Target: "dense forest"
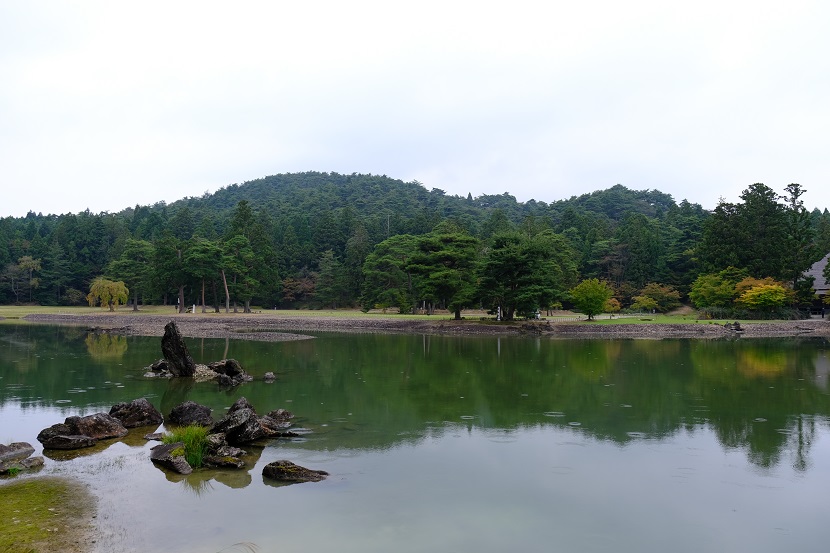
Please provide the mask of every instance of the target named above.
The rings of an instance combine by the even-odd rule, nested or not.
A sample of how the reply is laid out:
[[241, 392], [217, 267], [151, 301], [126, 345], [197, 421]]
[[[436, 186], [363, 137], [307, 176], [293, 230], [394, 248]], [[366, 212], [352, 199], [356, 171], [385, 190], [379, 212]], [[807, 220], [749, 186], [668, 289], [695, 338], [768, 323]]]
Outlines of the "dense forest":
[[93, 303], [113, 306], [128, 301], [133, 304], [200, 305], [204, 309], [332, 307], [394, 308], [406, 312], [442, 307], [458, 314], [471, 307], [499, 310], [507, 319], [575, 301], [571, 292], [580, 282], [597, 280], [608, 288], [607, 309], [668, 309], [690, 300], [700, 307], [716, 308], [764, 308], [773, 288], [783, 296], [772, 303], [794, 307], [812, 302], [812, 283], [804, 279], [803, 272], [830, 250], [830, 212], [805, 211], [801, 197], [805, 191], [797, 184], [788, 185], [781, 195], [760, 182], [747, 187], [738, 203], [720, 202], [713, 212], [655, 190], [633, 191], [621, 185], [556, 202], [519, 202], [510, 194], [461, 197], [383, 176], [309, 172], [271, 176], [172, 203], [130, 207], [118, 213], [38, 214], [0, 219], [0, 303], [71, 305]]

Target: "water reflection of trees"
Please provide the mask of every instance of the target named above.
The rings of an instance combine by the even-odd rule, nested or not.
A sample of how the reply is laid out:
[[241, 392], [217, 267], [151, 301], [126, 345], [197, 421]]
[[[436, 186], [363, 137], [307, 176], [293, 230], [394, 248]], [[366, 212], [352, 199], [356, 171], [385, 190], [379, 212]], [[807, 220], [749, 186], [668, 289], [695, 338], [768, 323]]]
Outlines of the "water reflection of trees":
[[[158, 338], [127, 337], [121, 359], [91, 356], [84, 331], [39, 327], [4, 327], [0, 333], [0, 403], [20, 401], [23, 411], [38, 402], [54, 407], [56, 400], [69, 397], [72, 414], [88, 414], [100, 406], [146, 396], [164, 413], [188, 399], [212, 406], [217, 417], [242, 394], [262, 413], [282, 406], [298, 414], [297, 424], [313, 429], [317, 438], [293, 444], [304, 448], [385, 449], [407, 442], [417, 442], [463, 426], [511, 431], [540, 426], [557, 427], [625, 446], [635, 440], [667, 438], [681, 432], [712, 431], [724, 448], [740, 448], [757, 467], [772, 467], [785, 462], [803, 471], [809, 467], [810, 448], [818, 431], [826, 430], [830, 406], [825, 380], [830, 373], [826, 341], [803, 339], [698, 341], [692, 340], [555, 340], [535, 338], [469, 338], [405, 335], [325, 335], [313, 340], [273, 343], [214, 340], [199, 341], [191, 352], [207, 360], [233, 356], [255, 377], [274, 370], [279, 378], [275, 384], [256, 382], [231, 390], [185, 380], [147, 380], [141, 368], [159, 356]], [[82, 389], [85, 393], [72, 396], [67, 392]], [[25, 395], [32, 398], [26, 405], [19, 399]], [[21, 361], [29, 368], [19, 371]], [[568, 423], [579, 423], [578, 431]]]
[[[793, 339], [718, 341], [668, 340], [563, 341], [510, 339], [457, 339], [441, 337], [381, 337], [310, 341], [302, 344], [306, 354], [292, 358], [291, 371], [320, 376], [293, 387], [291, 380], [281, 383], [288, 397], [309, 397], [320, 401], [296, 402], [296, 410], [321, 423], [349, 413], [346, 419], [352, 428], [386, 428], [386, 432], [341, 432], [336, 435], [345, 447], [390, 447], [390, 443], [424, 438], [424, 421], [463, 424], [485, 428], [518, 429], [531, 426], [552, 425], [570, 429], [569, 423], [579, 422], [579, 432], [624, 445], [638, 439], [662, 439], [683, 431], [696, 432], [710, 427], [724, 447], [743, 449], [753, 464], [771, 468], [786, 458], [800, 471], [809, 466], [809, 450], [818, 423], [830, 414], [830, 401], [825, 391], [815, 385], [815, 360], [824, 355], [825, 342]], [[428, 431], [434, 434], [437, 428], [432, 423]], [[555, 418], [544, 414], [562, 413]]]
[[85, 343], [90, 356], [96, 360], [117, 359], [121, 359], [127, 350], [127, 337], [111, 334], [89, 333], [85, 339]]

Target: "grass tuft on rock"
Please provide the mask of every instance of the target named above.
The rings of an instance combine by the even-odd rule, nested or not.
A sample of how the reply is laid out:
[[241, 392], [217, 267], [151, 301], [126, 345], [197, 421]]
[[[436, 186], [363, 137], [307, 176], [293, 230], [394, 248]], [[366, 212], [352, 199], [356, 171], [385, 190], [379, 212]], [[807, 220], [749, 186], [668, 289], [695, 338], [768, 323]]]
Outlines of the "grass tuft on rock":
[[188, 463], [194, 468], [202, 467], [203, 459], [207, 449], [207, 442], [208, 428], [198, 425], [190, 425], [176, 428], [165, 434], [162, 439], [163, 443], [168, 444], [179, 442], [184, 443], [184, 456]]

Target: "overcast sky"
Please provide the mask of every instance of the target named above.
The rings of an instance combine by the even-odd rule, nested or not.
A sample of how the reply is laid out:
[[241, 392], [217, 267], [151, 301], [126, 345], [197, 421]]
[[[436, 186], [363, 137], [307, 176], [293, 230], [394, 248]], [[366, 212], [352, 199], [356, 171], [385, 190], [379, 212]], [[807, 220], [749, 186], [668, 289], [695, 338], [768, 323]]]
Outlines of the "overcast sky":
[[691, 3], [619, 1], [401, 2], [380, 1], [154, 2], [0, 0], [0, 216], [50, 213], [118, 211], [126, 207], [201, 195], [227, 185], [283, 172], [320, 171], [381, 174], [466, 196], [508, 192], [520, 200], [554, 201], [620, 184], [635, 190], [656, 189], [712, 209], [721, 197], [734, 202], [751, 183], [762, 182], [781, 193], [790, 181], [804, 186], [806, 207], [830, 208], [830, 139], [830, 2], [700, 1]]

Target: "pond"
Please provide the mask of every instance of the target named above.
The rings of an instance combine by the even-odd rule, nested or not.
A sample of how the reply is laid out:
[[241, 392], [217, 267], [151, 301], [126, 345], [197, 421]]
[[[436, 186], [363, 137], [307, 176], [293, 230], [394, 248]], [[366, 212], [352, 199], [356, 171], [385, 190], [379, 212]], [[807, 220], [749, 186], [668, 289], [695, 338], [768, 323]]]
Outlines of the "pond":
[[[282, 407], [293, 411], [302, 437], [250, 447], [248, 471], [198, 471], [187, 478], [168, 474], [150, 464], [146, 428], [133, 431], [126, 439], [71, 453], [49, 452], [41, 474], [71, 475], [89, 483], [99, 502], [97, 551], [211, 552], [244, 550], [238, 543], [253, 543], [263, 552], [426, 552], [578, 551], [582, 552], [825, 551], [830, 535], [825, 513], [830, 485], [830, 357], [826, 340], [800, 339], [698, 341], [692, 340], [562, 340], [527, 338], [400, 335], [319, 334], [315, 339], [277, 343], [191, 338], [187, 343], [197, 363], [235, 357], [255, 378], [275, 371], [276, 383], [251, 382], [229, 391], [210, 383], [145, 379], [143, 367], [160, 357], [160, 339], [92, 334], [70, 327], [0, 325], [0, 442], [35, 441], [38, 431], [69, 416], [106, 411], [115, 403], [145, 396], [164, 413], [189, 399], [213, 407], [216, 417], [243, 395], [262, 413]], [[280, 486], [262, 481], [262, 466], [279, 458], [332, 474], [325, 482]]]

